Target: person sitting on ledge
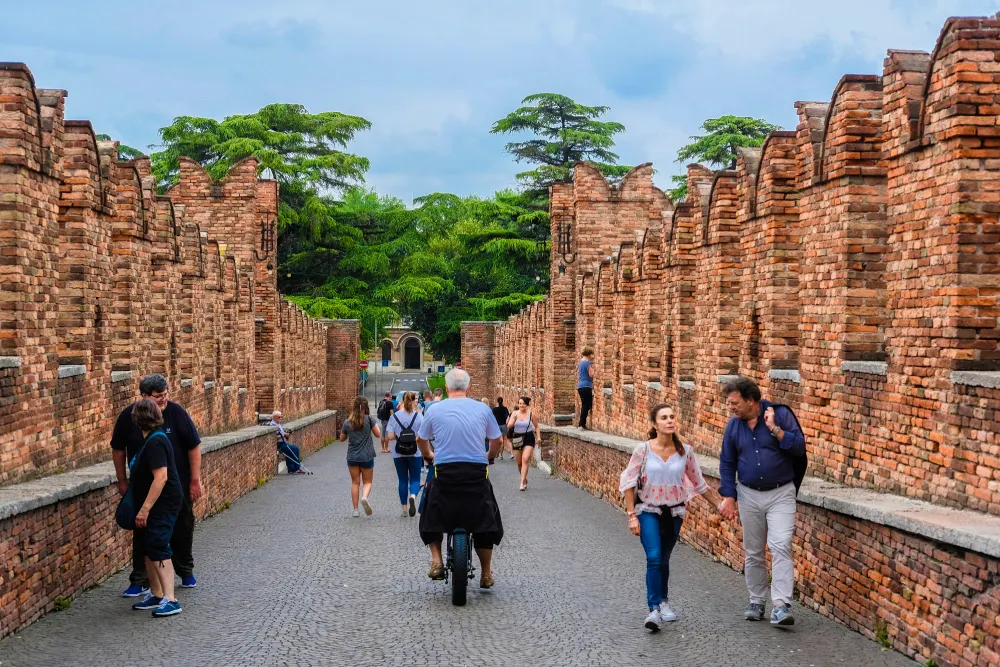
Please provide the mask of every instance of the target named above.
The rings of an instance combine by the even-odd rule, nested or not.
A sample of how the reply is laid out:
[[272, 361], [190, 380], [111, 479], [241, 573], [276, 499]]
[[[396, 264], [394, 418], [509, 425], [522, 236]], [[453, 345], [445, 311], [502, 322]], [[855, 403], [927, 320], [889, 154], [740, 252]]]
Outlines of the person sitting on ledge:
[[299, 447], [288, 442], [287, 433], [282, 425], [283, 413], [279, 410], [275, 410], [272, 414], [272, 418], [268, 425], [278, 427], [277, 440], [277, 449], [285, 458], [288, 474], [303, 474], [306, 472], [302, 468]]

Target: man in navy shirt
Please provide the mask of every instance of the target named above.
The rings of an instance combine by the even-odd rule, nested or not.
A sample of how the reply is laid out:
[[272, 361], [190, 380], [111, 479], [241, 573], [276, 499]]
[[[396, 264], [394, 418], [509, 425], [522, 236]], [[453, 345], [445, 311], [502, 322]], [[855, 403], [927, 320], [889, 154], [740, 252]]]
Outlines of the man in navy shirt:
[[752, 380], [741, 377], [725, 385], [723, 393], [732, 416], [724, 432], [720, 460], [720, 494], [724, 499], [719, 509], [727, 519], [734, 520], [738, 511], [742, 525], [745, 555], [745, 577], [751, 603], [743, 615], [749, 620], [763, 620], [768, 589], [768, 576], [764, 554], [765, 542], [772, 555], [771, 599], [772, 599], [771, 625], [792, 625], [791, 603], [794, 584], [794, 567], [792, 559], [792, 545], [795, 523], [796, 501], [795, 458], [805, 457], [805, 439], [791, 410], [783, 406], [773, 407], [768, 401], [762, 401], [760, 389]]
[[[175, 461], [183, 490], [183, 501], [171, 538], [172, 558], [176, 573], [182, 577], [181, 587], [196, 587], [192, 550], [194, 522], [193, 503], [202, 495], [200, 437], [194, 424], [187, 412], [178, 404], [168, 400], [168, 387], [166, 379], [161, 374], [149, 374], [142, 378], [139, 389], [141, 397], [154, 399], [161, 411], [163, 419], [162, 429], [173, 446]], [[114, 462], [120, 494], [124, 494], [128, 487], [126, 464], [139, 452], [144, 442], [143, 434], [131, 419], [134, 403], [124, 409], [116, 422], [111, 441]], [[126, 597], [139, 597], [149, 588], [141, 542], [133, 538], [133, 569], [130, 575], [130, 586], [122, 593]]]

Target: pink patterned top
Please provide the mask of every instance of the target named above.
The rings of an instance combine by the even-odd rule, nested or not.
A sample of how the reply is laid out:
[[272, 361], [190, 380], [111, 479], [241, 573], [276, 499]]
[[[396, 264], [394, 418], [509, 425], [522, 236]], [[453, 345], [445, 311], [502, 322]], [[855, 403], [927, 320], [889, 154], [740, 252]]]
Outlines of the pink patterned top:
[[620, 479], [620, 493], [624, 493], [627, 488], [636, 488], [644, 457], [646, 460], [643, 487], [639, 492], [635, 510], [637, 514], [643, 512], [661, 514], [660, 506], [671, 506], [671, 516], [686, 516], [686, 504], [696, 495], [706, 492], [709, 488], [703, 476], [695, 454], [689, 445], [684, 445], [685, 456], [675, 453], [664, 461], [648, 446], [648, 442], [636, 447], [626, 468], [622, 473]]

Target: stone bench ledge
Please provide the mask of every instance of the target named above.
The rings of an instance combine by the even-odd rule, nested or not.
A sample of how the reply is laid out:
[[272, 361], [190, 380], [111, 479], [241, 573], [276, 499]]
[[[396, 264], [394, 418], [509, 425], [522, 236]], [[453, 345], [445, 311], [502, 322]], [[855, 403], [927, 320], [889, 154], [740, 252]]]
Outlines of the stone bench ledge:
[[[872, 490], [852, 487], [813, 477], [805, 477], [797, 499], [799, 502], [881, 525], [888, 526], [940, 542], [957, 546], [994, 557], [1000, 557], [1000, 517], [973, 511], [943, 507], [924, 501]], [[546, 433], [557, 434], [631, 454], [642, 441], [574, 427], [563, 427], [541, 424], [541, 430]], [[719, 479], [719, 459], [698, 453], [698, 459], [704, 475]]]
[[[117, 481], [113, 462], [106, 461], [72, 471], [0, 488], [0, 520], [30, 511], [109, 486]], [[259, 436], [277, 432], [277, 428], [269, 426], [253, 426], [222, 434], [203, 437], [200, 450], [205, 454], [254, 439]], [[284, 428], [290, 433], [337, 414], [336, 410], [325, 410], [287, 423]]]

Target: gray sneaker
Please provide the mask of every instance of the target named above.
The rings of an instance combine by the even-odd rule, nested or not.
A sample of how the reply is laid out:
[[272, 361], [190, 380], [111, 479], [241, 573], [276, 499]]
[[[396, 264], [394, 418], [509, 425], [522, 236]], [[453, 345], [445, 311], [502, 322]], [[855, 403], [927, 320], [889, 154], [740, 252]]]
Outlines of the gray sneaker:
[[659, 630], [663, 620], [659, 609], [653, 609], [646, 618], [644, 624], [646, 628], [654, 632]]
[[791, 606], [787, 603], [783, 605], [778, 605], [773, 607], [770, 619], [770, 624], [778, 626], [789, 626], [794, 625], [794, 618], [791, 613]]
[[751, 602], [748, 606], [744, 613], [745, 620], [756, 621], [763, 620], [765, 612], [765, 605], [762, 603], [757, 603]]

